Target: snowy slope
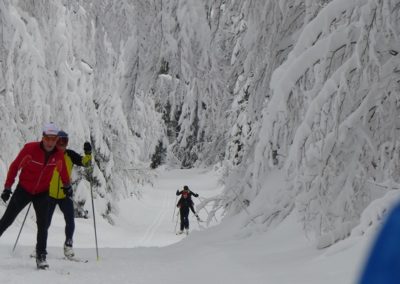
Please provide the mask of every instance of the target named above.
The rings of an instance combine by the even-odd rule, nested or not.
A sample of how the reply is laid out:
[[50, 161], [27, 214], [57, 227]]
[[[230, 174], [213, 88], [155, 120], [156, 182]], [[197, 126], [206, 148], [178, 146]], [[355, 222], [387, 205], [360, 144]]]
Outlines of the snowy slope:
[[[100, 260], [96, 260], [92, 219], [77, 219], [75, 239], [76, 254], [81, 258], [88, 259], [89, 263], [79, 263], [62, 260], [63, 224], [62, 217], [57, 209], [49, 235], [49, 271], [37, 271], [33, 259], [29, 257], [35, 237], [34, 219], [29, 218], [15, 253], [10, 252], [20, 225], [17, 221], [0, 239], [0, 282], [12, 284], [28, 282], [34, 284], [49, 281], [56, 283], [140, 283], [215, 283], [260, 283], [283, 284], [352, 283], [356, 277], [368, 242], [368, 238], [351, 238], [326, 250], [316, 250], [310, 241], [306, 239], [296, 216], [292, 215], [271, 232], [264, 232], [262, 227], [251, 226], [239, 233], [238, 229], [247, 217], [243, 215], [227, 219], [222, 225], [213, 226], [207, 230], [200, 230], [192, 214], [190, 218], [192, 231], [188, 237], [176, 236], [174, 232], [175, 224], [172, 220], [176, 189], [187, 183], [201, 197], [211, 196], [221, 190], [216, 172], [193, 169], [161, 172], [153, 188], [146, 190], [141, 202], [134, 199], [125, 200], [120, 205], [120, 218], [115, 226], [111, 226], [101, 218], [97, 218], [98, 222], [97, 226], [100, 250]], [[205, 211], [199, 211], [200, 216], [205, 217]], [[22, 220], [22, 212], [18, 220]]]

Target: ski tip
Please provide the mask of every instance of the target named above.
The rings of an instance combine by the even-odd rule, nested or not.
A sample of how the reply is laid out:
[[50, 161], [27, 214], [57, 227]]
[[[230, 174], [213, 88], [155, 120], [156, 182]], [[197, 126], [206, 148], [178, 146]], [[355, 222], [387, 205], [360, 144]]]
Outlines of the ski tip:
[[79, 262], [86, 263], [89, 261], [86, 259], [82, 259], [74, 257], [68, 257], [64, 256], [63, 259], [66, 260], [72, 261], [75, 262]]

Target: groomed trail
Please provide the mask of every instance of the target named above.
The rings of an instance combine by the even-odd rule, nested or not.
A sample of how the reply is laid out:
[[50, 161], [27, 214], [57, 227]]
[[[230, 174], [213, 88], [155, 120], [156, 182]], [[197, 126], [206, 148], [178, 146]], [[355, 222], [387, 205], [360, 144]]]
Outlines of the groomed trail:
[[[13, 254], [12, 249], [25, 212], [23, 211], [13, 225], [0, 238], [0, 283], [15, 284], [25, 283], [36, 284], [52, 283], [63, 284], [79, 283], [86, 284], [152, 284], [157, 283], [190, 284], [211, 284], [218, 283], [241, 284], [246, 283], [261, 284], [350, 284], [355, 282], [369, 240], [350, 238], [323, 250], [317, 250], [312, 242], [306, 238], [295, 212], [272, 230], [266, 230], [263, 224], [248, 226], [248, 216], [244, 213], [231, 217], [226, 217], [221, 224], [200, 231], [194, 215], [190, 215], [191, 231], [188, 236], [175, 234], [176, 218], [174, 211], [176, 200], [175, 191], [187, 185], [202, 198], [217, 195], [222, 189], [216, 172], [197, 169], [160, 172], [153, 186], [143, 187], [143, 197], [139, 200], [132, 198], [119, 202], [118, 215], [113, 226], [99, 215], [96, 216], [100, 259], [96, 259], [92, 219], [76, 219], [75, 246], [76, 257], [87, 259], [87, 263], [63, 260], [64, 224], [63, 218], [57, 208], [49, 233], [48, 246], [48, 262], [51, 269], [44, 271], [37, 271], [35, 261], [30, 256], [35, 242], [36, 230], [34, 215], [29, 217], [16, 250]], [[199, 214], [202, 219], [206, 218], [205, 212], [199, 210]], [[4, 212], [4, 207], [0, 207], [0, 213]]]

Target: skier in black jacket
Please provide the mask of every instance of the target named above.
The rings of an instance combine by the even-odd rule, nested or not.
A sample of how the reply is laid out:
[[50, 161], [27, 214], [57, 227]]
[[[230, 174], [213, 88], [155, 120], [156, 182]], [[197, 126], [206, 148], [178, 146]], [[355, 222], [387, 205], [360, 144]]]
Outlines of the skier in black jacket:
[[182, 234], [185, 228], [186, 234], [190, 233], [189, 232], [189, 209], [191, 210], [196, 217], [199, 222], [200, 220], [198, 215], [195, 211], [193, 206], [194, 204], [191, 198], [192, 195], [196, 197], [200, 196], [199, 195], [193, 192], [185, 185], [182, 191], [177, 190], [176, 194], [177, 196], [182, 195], [177, 204], [177, 207], [180, 208], [180, 231], [176, 234]]

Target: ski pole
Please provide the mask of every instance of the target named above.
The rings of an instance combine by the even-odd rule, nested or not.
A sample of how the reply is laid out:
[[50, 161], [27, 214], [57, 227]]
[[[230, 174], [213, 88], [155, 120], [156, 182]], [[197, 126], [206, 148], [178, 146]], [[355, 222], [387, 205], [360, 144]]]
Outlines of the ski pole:
[[175, 234], [177, 231], [176, 232], [177, 229], [178, 220], [179, 218], [178, 217], [180, 213], [180, 211], [178, 211], [177, 214], [176, 222], [175, 227]]
[[97, 234], [96, 225], [95, 212], [94, 203], [93, 192], [92, 181], [93, 177], [91, 173], [90, 176], [90, 180], [89, 185], [90, 183], [91, 199], [93, 215], [93, 222], [94, 226], [95, 240], [96, 249], [97, 261], [99, 261], [99, 254], [98, 249]]
[[26, 213], [22, 224], [20, 229], [16, 240], [13, 248], [12, 252], [14, 252], [16, 247], [21, 233], [23, 228], [28, 214], [32, 203], [29, 203], [29, 205]]
[[175, 201], [174, 205], [174, 209], [172, 217], [172, 223], [174, 220], [176, 208], [176, 204], [178, 196], [177, 195]]
[[200, 223], [203, 222], [198, 216], [197, 214], [196, 219], [200, 230], [201, 229], [205, 229], [205, 227]]

